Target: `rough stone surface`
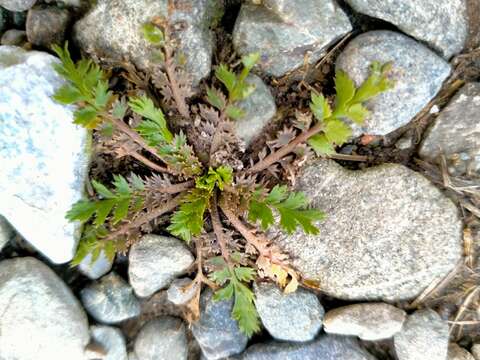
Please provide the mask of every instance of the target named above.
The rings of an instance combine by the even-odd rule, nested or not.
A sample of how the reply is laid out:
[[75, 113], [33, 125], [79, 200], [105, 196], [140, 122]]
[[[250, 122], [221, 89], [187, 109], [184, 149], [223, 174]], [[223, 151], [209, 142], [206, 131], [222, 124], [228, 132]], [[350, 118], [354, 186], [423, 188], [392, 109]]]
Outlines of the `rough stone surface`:
[[27, 15], [26, 28], [27, 37], [30, 43], [50, 49], [52, 45], [63, 45], [65, 38], [65, 32], [70, 22], [70, 14], [68, 10], [55, 7], [36, 7], [29, 10]]
[[0, 263], [0, 311], [1, 315], [0, 326], [0, 359], [5, 360], [37, 360], [41, 359], [58, 360], [64, 360], [66, 353], [71, 360], [83, 360], [84, 347], [89, 343], [88, 320], [79, 303], [70, 290], [58, 277], [54, 272], [41, 262], [33, 258], [28, 257], [5, 260]]
[[[153, 47], [144, 40], [140, 27], [157, 16], [167, 17], [167, 0], [107, 0], [98, 2], [93, 8], [83, 19], [76, 23], [74, 35], [82, 49], [91, 55], [108, 62], [116, 62], [124, 60], [129, 60], [142, 70], [154, 70], [156, 62], [152, 61]], [[209, 28], [214, 19], [222, 10], [219, 6], [220, 2], [213, 0], [184, 0], [181, 7], [168, 17], [172, 23], [182, 23], [182, 28], [177, 35], [180, 42], [179, 52], [185, 56], [187, 72], [192, 76], [195, 84], [210, 74], [213, 45], [213, 35]]]
[[259, 134], [260, 136], [262, 129], [274, 118], [276, 111], [276, 106], [275, 101], [268, 86], [263, 82], [261, 78], [252, 74], [247, 78], [246, 82], [255, 86], [255, 91], [246, 99], [238, 103], [238, 106], [245, 112], [245, 116], [235, 121], [236, 132], [238, 137], [246, 143], [247, 147]]
[[231, 312], [233, 305], [233, 300], [216, 302], [212, 300], [213, 293], [209, 290], [202, 292], [201, 299], [201, 304], [200, 319], [192, 327], [192, 333], [199, 344], [205, 357], [209, 360], [215, 360], [241, 353], [246, 347], [248, 339], [240, 330], [236, 321], [231, 318]]
[[9, 241], [12, 236], [14, 232], [14, 231], [8, 222], [1, 215], [0, 218], [0, 251], [2, 250]]
[[90, 156], [89, 147], [90, 138], [86, 130], [73, 124], [72, 108], [58, 104], [51, 97], [64, 82], [56, 73], [51, 66], [59, 60], [48, 54], [34, 51], [28, 52], [20, 48], [11, 46], [0, 46], [0, 137], [2, 141], [0, 145], [0, 162], [2, 169], [0, 176], [0, 212], [24, 238], [52, 261], [56, 263], [68, 262], [73, 258], [80, 233], [79, 224], [69, 223], [64, 214], [81, 198]]
[[256, 299], [256, 307], [263, 325], [272, 336], [277, 340], [303, 342], [313, 340], [320, 330], [322, 325], [324, 310], [316, 295], [303, 289], [299, 289], [295, 292], [290, 294], [284, 294], [275, 284], [265, 283], [255, 284], [254, 288]]
[[81, 290], [81, 299], [84, 306], [88, 313], [99, 322], [107, 324], [114, 324], [140, 315], [140, 303], [133, 293], [132, 288], [119, 276], [113, 272]]
[[447, 360], [477, 360], [468, 351], [454, 343], [451, 343], [448, 348], [448, 356]]
[[181, 320], [170, 316], [163, 316], [147, 323], [140, 331], [135, 340], [134, 347], [134, 352], [138, 359], [146, 360], [171, 359], [186, 360], [188, 356], [188, 350], [185, 326]]
[[155, 235], [146, 235], [139, 241], [132, 246], [129, 255], [129, 267], [128, 271], [130, 283], [134, 289], [136, 294], [141, 297], [148, 297], [157, 291], [166, 287], [177, 277], [186, 273], [186, 272], [193, 263], [194, 259], [184, 242], [175, 238]]
[[99, 345], [100, 345], [106, 354], [100, 359], [105, 360], [127, 360], [126, 342], [124, 337], [122, 333], [119, 329], [113, 327], [105, 326], [92, 326], [90, 329], [92, 340]]
[[303, 65], [305, 57], [308, 53], [310, 61], [315, 62], [323, 56], [327, 48], [345, 34], [349, 32], [352, 28], [347, 16], [335, 1], [329, 0], [320, 1], [314, 0], [303, 0], [293, 1], [276, 0], [267, 2], [263, 5], [243, 4], [236, 22], [233, 37], [234, 45], [239, 54], [246, 54], [258, 52], [262, 55], [258, 65], [262, 71], [274, 76], [282, 76], [287, 72]]
[[178, 279], [174, 280], [167, 291], [167, 297], [169, 301], [176, 305], [185, 305], [195, 296], [198, 286], [194, 285], [190, 286], [192, 284], [192, 280], [188, 278]]
[[239, 359], [244, 360], [269, 360], [274, 359], [297, 360], [375, 360], [375, 358], [366, 351], [360, 347], [356, 340], [352, 338], [332, 336], [321, 336], [318, 340], [303, 344], [273, 342], [265, 344], [259, 344], [251, 346]]
[[344, 335], [357, 336], [364, 340], [372, 341], [390, 338], [401, 330], [403, 324], [406, 318], [406, 312], [386, 303], [365, 303], [363, 304], [358, 304], [337, 308], [326, 313], [324, 320], [324, 330], [328, 333]]
[[5, 32], [2, 36], [0, 42], [1, 45], [6, 45], [19, 46], [23, 44], [27, 40], [25, 31], [14, 29], [10, 29]]
[[474, 344], [472, 347], [471, 351], [473, 356], [474, 356], [475, 360], [480, 360], [480, 344]]
[[312, 206], [321, 209], [329, 216], [319, 224], [320, 235], [306, 235], [299, 230], [290, 236], [280, 235], [277, 241], [293, 258], [293, 264], [306, 278], [320, 283], [323, 291], [336, 298], [355, 300], [396, 300], [416, 298], [432, 281], [442, 278], [455, 267], [461, 256], [462, 226], [456, 206], [423, 176], [401, 165], [387, 164], [362, 171], [349, 171], [332, 161], [320, 159], [306, 166], [297, 177], [298, 190], [304, 191], [312, 201]]
[[102, 250], [98, 258], [92, 263], [92, 254], [88, 254], [81, 262], [78, 266], [78, 270], [83, 274], [93, 280], [97, 279], [108, 273], [111, 269], [113, 264], [111, 260], [107, 258], [103, 250]]
[[429, 360], [445, 360], [447, 357], [449, 338], [449, 327], [447, 322], [441, 319], [439, 315], [433, 310], [428, 309], [416, 312], [408, 317], [401, 332], [397, 333], [394, 337], [394, 345], [395, 351], [399, 360], [424, 360], [427, 353]]
[[16, 12], [23, 11], [30, 9], [36, 2], [38, 0], [0, 0], [0, 6], [5, 8], [8, 10]]
[[437, 160], [439, 155], [443, 154], [449, 160], [449, 164], [459, 173], [480, 172], [480, 124], [478, 116], [480, 112], [480, 83], [469, 83], [462, 88], [454, 97], [447, 106], [440, 114], [433, 125], [429, 130], [425, 139], [419, 151], [420, 156], [429, 160], [433, 161]]
[[468, 32], [468, 26], [467, 5], [465, 0], [451, 0], [447, 2], [435, 0], [408, 0], [400, 2], [393, 0], [385, 0], [381, 1], [369, 0], [347, 0], [354, 10], [364, 14], [390, 22], [407, 34], [423, 42], [427, 43], [442, 54], [447, 59], [453, 55], [459, 53], [463, 48], [467, 38]]
[[437, 93], [450, 72], [450, 66], [447, 62], [423, 45], [408, 37], [399, 33], [381, 30], [369, 32], [359, 35], [350, 42], [339, 56], [335, 68], [345, 70], [358, 86], [369, 76], [369, 65], [376, 60], [382, 63], [392, 62], [391, 78], [395, 83], [393, 88], [366, 102], [366, 106], [371, 112], [363, 125], [354, 125], [354, 137], [364, 133], [374, 135], [385, 135], [408, 123]]

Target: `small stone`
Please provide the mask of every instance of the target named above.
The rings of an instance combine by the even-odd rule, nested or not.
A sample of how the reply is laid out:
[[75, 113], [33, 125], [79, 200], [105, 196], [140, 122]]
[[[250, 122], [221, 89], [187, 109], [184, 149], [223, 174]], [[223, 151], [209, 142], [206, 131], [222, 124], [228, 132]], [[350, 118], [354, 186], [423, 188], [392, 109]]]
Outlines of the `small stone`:
[[334, 336], [327, 335], [321, 337], [315, 341], [303, 344], [279, 342], [272, 342], [264, 344], [257, 344], [250, 347], [238, 358], [241, 360], [269, 360], [276, 359], [309, 360], [375, 360], [375, 358], [365, 350], [361, 348], [356, 340], [352, 338]]
[[188, 278], [178, 279], [174, 280], [167, 291], [167, 297], [169, 301], [178, 306], [185, 305], [194, 297], [198, 289], [198, 285], [194, 284], [192, 286], [192, 280]]
[[195, 260], [183, 241], [175, 238], [155, 235], [145, 235], [141, 240], [137, 242], [131, 247], [129, 255], [129, 267], [128, 271], [130, 283], [134, 289], [136, 294], [141, 297], [147, 297], [153, 294], [157, 291], [166, 287], [176, 278], [186, 273]]
[[69, 360], [84, 360], [84, 348], [89, 342], [88, 319], [80, 304], [70, 290], [54, 272], [41, 262], [34, 258], [26, 257], [0, 261], [0, 308], [1, 318], [0, 345], [1, 359], [37, 360], [41, 359], [58, 360], [64, 360], [67, 353]]
[[468, 351], [454, 343], [451, 343], [448, 348], [448, 359], [446, 360], [475, 360], [475, 359], [472, 354], [471, 355]]
[[474, 344], [472, 347], [471, 352], [475, 359], [476, 360], [480, 360], [480, 344]]
[[128, 360], [127, 356], [126, 347], [126, 342], [124, 337], [122, 333], [119, 329], [113, 327], [105, 326], [91, 326], [90, 331], [92, 336], [92, 340], [99, 344], [103, 348], [106, 355], [102, 356], [100, 360]]
[[263, 128], [272, 120], [276, 113], [276, 104], [271, 92], [267, 85], [263, 82], [261, 78], [252, 74], [247, 77], [246, 82], [255, 86], [255, 89], [251, 95], [247, 98], [238, 103], [238, 107], [242, 109], [246, 114], [242, 117], [234, 122], [236, 129], [237, 136], [244, 141], [247, 146], [250, 145], [253, 140], [260, 135]]
[[406, 318], [406, 312], [386, 303], [365, 303], [346, 306], [334, 309], [330, 311], [325, 315], [324, 324], [324, 329], [327, 333], [352, 336], [357, 336], [363, 340], [372, 341], [387, 339], [391, 337], [400, 331]]
[[[438, 161], [440, 155], [445, 155], [446, 159], [451, 163], [458, 173], [463, 173], [472, 171], [480, 174], [480, 123], [478, 120], [478, 115], [480, 111], [480, 83], [469, 83], [462, 87], [459, 91], [452, 99], [439, 115], [432, 126], [428, 131], [419, 151], [420, 156], [431, 161]], [[463, 158], [456, 159], [459, 155], [463, 155]]]
[[[75, 25], [74, 36], [83, 50], [92, 56], [107, 62], [131, 61], [140, 69], [151, 72], [155, 70], [157, 63], [153, 58], [154, 47], [146, 42], [142, 34], [141, 27], [156, 17], [167, 17], [168, 0], [108, 0], [104, 1], [98, 1], [89, 13]], [[212, 32], [209, 27], [221, 11], [221, 2], [214, 0], [184, 0], [178, 8], [174, 9], [172, 14], [168, 15], [171, 23], [182, 23], [176, 34], [180, 43], [178, 54], [185, 58], [185, 67], [187, 72], [193, 79], [194, 85], [198, 84], [201, 79], [209, 75], [211, 70], [211, 61], [214, 41]]]
[[175, 359], [176, 360], [186, 360], [188, 356], [188, 350], [185, 326], [181, 320], [170, 316], [163, 316], [156, 319], [149, 321], [140, 331], [135, 340], [134, 347], [134, 352], [137, 358], [143, 360]]
[[370, 31], [360, 35], [350, 42], [339, 56], [336, 63], [336, 69], [342, 69], [351, 77], [358, 86], [368, 77], [370, 64], [376, 61], [383, 63], [392, 62], [392, 68], [389, 76], [394, 82], [394, 87], [366, 102], [366, 106], [370, 111], [363, 125], [353, 125], [353, 135], [358, 136], [362, 134], [377, 135], [385, 135], [410, 122], [439, 91], [443, 82], [449, 75], [451, 67], [447, 62], [423, 45], [404, 35], [390, 31]]
[[102, 250], [97, 260], [92, 263], [92, 254], [90, 253], [84, 258], [78, 266], [78, 270], [83, 274], [89, 278], [95, 280], [101, 277], [106, 274], [111, 270], [113, 263], [114, 262], [107, 258], [104, 251]]
[[403, 136], [395, 143], [395, 147], [400, 150], [406, 150], [412, 148], [414, 145], [412, 137], [410, 134], [405, 135], [407, 136]]
[[311, 201], [311, 206], [323, 210], [328, 216], [318, 224], [320, 235], [305, 235], [300, 229], [291, 235], [279, 234], [276, 241], [292, 258], [292, 265], [306, 278], [320, 283], [323, 291], [332, 297], [349, 300], [400, 301], [414, 298], [433, 282], [446, 276], [456, 265], [462, 254], [462, 226], [457, 207], [444, 194], [422, 175], [398, 164], [386, 164], [360, 171], [346, 170], [333, 161], [318, 159], [304, 167], [297, 176], [297, 190], [304, 192]]
[[262, 5], [256, 5], [247, 3], [243, 4], [236, 22], [233, 37], [234, 46], [241, 55], [258, 52], [262, 55], [258, 65], [263, 72], [278, 77], [303, 65], [306, 57], [313, 63], [321, 58], [329, 47], [345, 34], [349, 32], [352, 28], [347, 16], [335, 1], [329, 0], [318, 1], [314, 0], [299, 0], [295, 1], [275, 0], [270, 0]]
[[256, 299], [256, 307], [263, 325], [272, 336], [276, 340], [303, 342], [313, 340], [320, 330], [322, 326], [322, 322], [324, 314], [324, 310], [316, 295], [303, 289], [297, 289], [295, 293], [285, 294], [274, 284], [266, 283], [254, 284], [254, 288]]
[[14, 231], [8, 222], [1, 215], [0, 218], [0, 251], [7, 245], [14, 233]]
[[192, 333], [199, 344], [205, 357], [209, 360], [216, 360], [241, 353], [246, 347], [248, 339], [240, 330], [236, 321], [231, 317], [231, 313], [233, 305], [233, 300], [225, 301], [215, 301], [212, 299], [213, 295], [212, 291], [206, 289], [201, 296], [201, 304], [200, 319], [192, 325]]
[[80, 294], [83, 305], [89, 314], [99, 322], [107, 324], [115, 324], [139, 315], [141, 310], [139, 301], [135, 296], [131, 287], [119, 276], [112, 272], [98, 281], [82, 289]]
[[24, 11], [30, 9], [36, 2], [36, 0], [0, 0], [0, 6], [8, 10], [13, 12]]
[[451, 0], [446, 2], [435, 0], [407, 0], [400, 3], [395, 0], [385, 0], [381, 1], [371, 0], [346, 0], [350, 5], [356, 11], [369, 16], [387, 21], [393, 24], [405, 33], [419, 40], [428, 44], [439, 52], [447, 59], [454, 55], [459, 53], [463, 48], [467, 39], [468, 31], [468, 24], [467, 5], [465, 0]]
[[428, 309], [418, 311], [408, 317], [404, 324], [402, 331], [398, 333], [394, 336], [394, 348], [399, 360], [425, 360], [425, 355], [428, 354], [428, 360], [445, 360], [447, 356], [449, 340], [449, 327], [447, 322], [443, 320], [435, 311]]
[[87, 130], [72, 123], [74, 107], [61, 105], [51, 98], [55, 91], [66, 83], [53, 69], [53, 64], [59, 63], [58, 59], [49, 54], [35, 51], [28, 52], [19, 47], [9, 46], [0, 46], [0, 136], [2, 143], [0, 150], [0, 212], [27, 241], [54, 263], [62, 263], [70, 261], [74, 256], [80, 234], [80, 224], [69, 222], [64, 216], [73, 204], [82, 198], [91, 154], [90, 147], [90, 136]]
[[27, 40], [25, 31], [13, 29], [9, 29], [11, 30], [6, 31], [1, 38], [0, 43], [2, 45], [22, 46]]
[[34, 45], [50, 48], [54, 45], [63, 45], [65, 37], [65, 32], [70, 20], [70, 14], [68, 10], [55, 7], [36, 7], [29, 10], [27, 18], [26, 27], [27, 37], [30, 43]]

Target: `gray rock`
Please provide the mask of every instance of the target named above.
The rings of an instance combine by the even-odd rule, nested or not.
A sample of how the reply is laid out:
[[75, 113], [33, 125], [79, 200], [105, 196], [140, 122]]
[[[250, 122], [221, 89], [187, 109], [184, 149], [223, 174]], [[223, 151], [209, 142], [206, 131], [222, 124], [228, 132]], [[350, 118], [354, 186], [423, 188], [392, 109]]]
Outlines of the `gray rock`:
[[471, 355], [468, 351], [454, 343], [451, 343], [448, 348], [448, 359], [446, 360], [475, 360], [475, 359], [472, 354]]
[[306, 235], [300, 230], [289, 236], [281, 234], [276, 242], [292, 256], [294, 267], [300, 271], [304, 278], [319, 282], [323, 291], [336, 298], [355, 300], [383, 300], [392, 301], [417, 297], [432, 281], [443, 277], [453, 269], [461, 257], [462, 227], [456, 206], [423, 176], [401, 165], [387, 164], [362, 171], [349, 171], [332, 161], [319, 159], [304, 167], [297, 177], [297, 190], [303, 191], [312, 202], [313, 207], [321, 209], [327, 214], [327, 218], [319, 223], [320, 235]]
[[14, 231], [8, 222], [1, 215], [0, 218], [0, 252], [10, 240], [14, 233]]
[[395, 351], [399, 360], [424, 360], [427, 353], [429, 360], [445, 360], [447, 357], [449, 338], [449, 327], [447, 322], [443, 320], [435, 311], [429, 309], [416, 312], [408, 317], [401, 332], [397, 333], [394, 337], [394, 345]]
[[240, 330], [236, 321], [232, 319], [231, 312], [233, 305], [233, 300], [216, 302], [212, 300], [213, 295], [212, 291], [208, 290], [202, 293], [201, 298], [201, 304], [200, 319], [192, 325], [192, 333], [200, 346], [204, 356], [209, 360], [215, 360], [241, 353], [246, 347], [248, 339]]
[[241, 55], [258, 52], [262, 55], [258, 66], [266, 73], [275, 76], [281, 76], [289, 71], [297, 68], [304, 64], [305, 56], [309, 57], [310, 63], [314, 63], [324, 55], [328, 47], [352, 29], [348, 18], [341, 8], [332, 0], [319, 1], [315, 0], [302, 0], [294, 1], [272, 0], [263, 5], [243, 4], [235, 25], [233, 40], [236, 49]]
[[480, 344], [474, 344], [472, 347], [471, 351], [473, 356], [474, 356], [475, 360], [480, 360]]
[[408, 123], [437, 93], [450, 72], [450, 66], [447, 62], [423, 45], [404, 35], [390, 31], [371, 31], [358, 36], [351, 41], [339, 56], [336, 63], [336, 68], [344, 70], [353, 79], [357, 86], [363, 82], [369, 74], [370, 64], [375, 61], [383, 63], [392, 62], [392, 68], [390, 76], [395, 83], [393, 89], [383, 93], [368, 101], [366, 105], [371, 112], [363, 125], [354, 125], [354, 137], [364, 133], [374, 135], [385, 135]]
[[59, 60], [48, 54], [34, 51], [28, 52], [20, 48], [11, 46], [0, 46], [0, 136], [2, 143], [0, 150], [0, 161], [2, 168], [0, 175], [0, 212], [24, 238], [53, 262], [58, 263], [68, 262], [73, 258], [80, 233], [80, 226], [65, 219], [65, 214], [75, 202], [81, 198], [90, 160], [90, 136], [86, 130], [72, 123], [74, 108], [56, 103], [51, 97], [57, 89], [66, 82], [54, 71], [52, 65]]
[[386, 303], [365, 303], [363, 304], [355, 304], [334, 309], [326, 313], [324, 320], [324, 328], [325, 332], [335, 334], [357, 336], [364, 340], [373, 341], [390, 338], [400, 331], [406, 318], [406, 312]]
[[30, 43], [50, 49], [52, 45], [63, 45], [65, 38], [66, 29], [70, 22], [71, 16], [68, 10], [55, 7], [34, 7], [28, 11], [26, 26], [27, 37]]
[[83, 274], [89, 278], [95, 280], [101, 277], [106, 274], [111, 270], [113, 262], [107, 258], [103, 250], [102, 250], [97, 260], [92, 263], [92, 253], [88, 254], [81, 262], [78, 266], [78, 270]]
[[70, 290], [53, 271], [41, 262], [34, 258], [26, 257], [0, 261], [0, 303], [1, 323], [0, 340], [1, 358], [7, 360], [19, 359], [24, 360], [36, 360], [40, 359], [63, 360], [68, 353], [68, 360], [83, 360], [84, 349], [89, 341], [88, 320], [81, 306]]
[[264, 344], [257, 344], [250, 347], [239, 359], [244, 360], [269, 360], [273, 359], [292, 360], [375, 360], [375, 358], [366, 351], [360, 347], [356, 340], [352, 338], [332, 336], [321, 336], [318, 340], [303, 344], [276, 342]]
[[16, 12], [20, 11], [24, 11], [29, 9], [35, 4], [37, 0], [0, 0], [0, 6], [10, 11]]
[[275, 101], [268, 86], [263, 82], [261, 78], [252, 74], [246, 79], [246, 82], [255, 86], [255, 91], [247, 98], [238, 103], [238, 106], [246, 113], [243, 117], [235, 121], [235, 125], [237, 136], [246, 143], [247, 146], [259, 135], [264, 127], [272, 120], [276, 113], [276, 106]]
[[[87, 15], [75, 25], [74, 35], [82, 49], [91, 55], [108, 62], [131, 61], [142, 70], [153, 71], [157, 65], [152, 59], [153, 47], [144, 40], [140, 27], [157, 16], [167, 17], [167, 0], [106, 0], [99, 1]], [[182, 6], [172, 12], [169, 18], [172, 23], [182, 23], [182, 30], [178, 31], [179, 52], [185, 56], [187, 72], [192, 76], [195, 84], [210, 74], [213, 45], [213, 34], [209, 28], [213, 20], [222, 10], [218, 1], [214, 0], [187, 0], [182, 2]]]
[[480, 173], [480, 123], [478, 120], [478, 115], [480, 111], [480, 83], [469, 83], [464, 86], [452, 99], [435, 121], [434, 125], [430, 128], [425, 139], [422, 144], [419, 151], [420, 156], [428, 160], [433, 161], [438, 160], [439, 155], [443, 154], [457, 173], [462, 173], [474, 171]]
[[363, 14], [390, 22], [407, 34], [427, 44], [441, 53], [447, 59], [453, 55], [459, 53], [463, 48], [467, 38], [468, 32], [468, 26], [467, 5], [465, 0], [453, 0], [446, 2], [434, 0], [408, 0], [400, 2], [393, 0], [376, 1], [374, 0], [346, 0], [355, 10]]
[[188, 356], [188, 350], [185, 326], [181, 320], [170, 316], [162, 316], [162, 317], [149, 321], [140, 331], [135, 340], [134, 347], [134, 352], [138, 359], [145, 360], [170, 359], [186, 360]]
[[178, 279], [174, 280], [167, 291], [167, 299], [171, 302], [176, 305], [186, 305], [195, 295], [197, 291], [198, 287], [196, 284], [192, 285], [192, 280], [188, 278]]
[[119, 329], [113, 327], [105, 326], [91, 326], [90, 328], [92, 339], [94, 342], [101, 346], [106, 354], [101, 357], [102, 360], [127, 360], [126, 342], [124, 337], [122, 333]]
[[303, 342], [313, 340], [320, 330], [322, 326], [322, 322], [324, 314], [324, 310], [316, 295], [303, 289], [298, 289], [295, 293], [285, 294], [274, 284], [268, 283], [261, 283], [254, 286], [254, 290], [256, 298], [256, 307], [263, 325], [272, 336], [277, 340]]
[[119, 276], [113, 272], [81, 290], [81, 299], [84, 306], [88, 313], [99, 322], [107, 324], [115, 324], [139, 315], [141, 310], [139, 301], [134, 295], [131, 287]]
[[166, 287], [177, 277], [186, 273], [195, 260], [183, 241], [175, 238], [155, 235], [145, 235], [142, 239], [133, 245], [130, 250], [129, 257], [129, 267], [128, 271], [130, 283], [138, 296], [143, 297], [147, 297], [153, 294], [157, 291]]
[[2, 35], [0, 42], [1, 45], [6, 45], [19, 46], [25, 43], [27, 40], [25, 31], [15, 29], [11, 29], [7, 31]]

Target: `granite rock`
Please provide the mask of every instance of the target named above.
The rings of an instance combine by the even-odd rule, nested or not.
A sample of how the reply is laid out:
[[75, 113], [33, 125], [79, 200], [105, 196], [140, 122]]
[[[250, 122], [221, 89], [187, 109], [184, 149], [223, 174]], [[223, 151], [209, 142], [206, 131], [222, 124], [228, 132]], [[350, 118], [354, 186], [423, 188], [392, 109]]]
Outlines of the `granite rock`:
[[37, 0], [0, 0], [0, 7], [2, 7], [10, 11], [15, 12], [24, 11], [29, 9], [35, 4]]
[[473, 355], [463, 348], [454, 343], [451, 343], [448, 348], [448, 356], [447, 360], [476, 360], [473, 356]]
[[58, 45], [63, 46], [65, 39], [65, 33], [71, 19], [71, 15], [67, 9], [62, 9], [55, 7], [34, 7], [28, 11], [26, 26], [26, 31], [28, 40], [31, 44], [43, 47], [49, 49], [54, 45]]
[[120, 330], [116, 328], [108, 326], [91, 326], [90, 329], [92, 339], [96, 344], [100, 345], [105, 353], [101, 358], [101, 360], [128, 360], [127, 355], [125, 338]]

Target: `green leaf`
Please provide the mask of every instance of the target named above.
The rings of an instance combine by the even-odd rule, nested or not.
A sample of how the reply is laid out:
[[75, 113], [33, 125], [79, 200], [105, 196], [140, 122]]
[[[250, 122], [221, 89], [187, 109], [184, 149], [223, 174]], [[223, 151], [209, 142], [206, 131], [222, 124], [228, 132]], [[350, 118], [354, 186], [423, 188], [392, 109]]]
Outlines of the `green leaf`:
[[256, 52], [255, 53], [251, 53], [247, 55], [243, 56], [241, 60], [244, 67], [249, 71], [252, 69], [259, 60], [260, 58], [260, 53]]
[[71, 104], [86, 100], [86, 98], [82, 95], [78, 89], [73, 86], [69, 84], [67, 84], [58, 89], [53, 97], [56, 101], [61, 103], [64, 104]]
[[156, 108], [152, 100], [144, 95], [145, 96], [130, 98], [129, 105], [134, 112], [148, 119], [143, 121], [135, 128], [139, 133], [143, 137], [153, 146], [159, 145], [163, 143], [170, 143], [173, 139], [173, 135], [168, 129], [163, 112], [158, 108]]
[[239, 282], [234, 282], [234, 295], [235, 299], [232, 311], [232, 317], [238, 322], [240, 330], [247, 336], [250, 337], [256, 332], [260, 331], [260, 320], [254, 304], [254, 296], [252, 291], [245, 285]]
[[336, 96], [336, 111], [343, 112], [345, 108], [346, 108], [348, 104], [353, 98], [355, 94], [355, 84], [345, 72], [341, 70], [336, 72], [335, 80]]
[[233, 72], [228, 69], [226, 65], [222, 64], [216, 68], [215, 75], [219, 81], [220, 80], [223, 83], [229, 92], [233, 91], [237, 83], [236, 76]]
[[362, 104], [358, 103], [349, 107], [345, 114], [346, 118], [347, 117], [357, 124], [363, 124], [365, 119], [369, 114], [369, 111]]
[[245, 112], [243, 110], [238, 107], [231, 105], [229, 105], [226, 110], [226, 112], [227, 116], [235, 120], [237, 120], [245, 116]]
[[358, 89], [353, 100], [353, 101], [357, 103], [361, 103], [366, 101], [374, 97], [383, 92], [387, 91], [393, 87], [393, 82], [389, 80], [388, 73], [391, 68], [392, 63], [387, 63], [382, 65], [378, 62], [373, 62], [370, 67], [370, 75], [362, 84]]
[[334, 144], [341, 145], [349, 139], [352, 134], [351, 128], [340, 120], [336, 119], [330, 119], [326, 124], [324, 129], [325, 135], [329, 142]]
[[109, 190], [108, 190], [106, 186], [94, 180], [92, 180], [92, 184], [96, 192], [105, 198], [108, 199], [114, 198], [116, 196]]
[[255, 223], [260, 220], [262, 229], [267, 230], [274, 222], [274, 218], [272, 210], [263, 202], [255, 201], [257, 200], [252, 200], [249, 205], [248, 218], [249, 222]]
[[235, 275], [238, 280], [244, 282], [250, 282], [254, 280], [255, 278], [256, 272], [253, 268], [247, 267], [235, 267], [234, 270]]
[[126, 198], [117, 202], [115, 210], [113, 216], [113, 224], [117, 224], [119, 222], [123, 219], [127, 217], [130, 204], [130, 198]]
[[226, 100], [223, 95], [217, 89], [211, 88], [207, 88], [207, 99], [210, 104], [219, 110], [223, 110], [225, 108], [226, 104]]
[[146, 40], [152, 44], [158, 45], [163, 43], [164, 39], [164, 35], [161, 29], [150, 23], [146, 23], [148, 24], [143, 25], [141, 30], [145, 39]]
[[126, 112], [128, 108], [127, 104], [121, 101], [114, 103], [112, 110], [112, 115], [116, 118], [122, 120], [125, 116]]
[[214, 301], [220, 301], [227, 300], [231, 299], [234, 294], [234, 287], [231, 282], [228, 285], [215, 292], [213, 298]]
[[96, 218], [94, 222], [95, 226], [99, 226], [104, 224], [108, 216], [112, 210], [115, 205], [115, 200], [105, 200], [103, 201], [99, 201], [96, 205]]
[[222, 285], [228, 280], [231, 278], [231, 274], [230, 270], [226, 265], [223, 269], [212, 272], [209, 276], [210, 279], [218, 285]]
[[326, 155], [330, 155], [335, 153], [335, 149], [325, 135], [326, 134], [317, 134], [313, 136], [308, 140], [308, 143], [316, 153], [319, 156]]
[[108, 91], [109, 85], [108, 87], [108, 82], [104, 80], [101, 80], [97, 82], [97, 83], [94, 90], [95, 99], [94, 101], [96, 108], [101, 108], [99, 109], [106, 107], [106, 106], [111, 98], [111, 92]]
[[216, 169], [209, 168], [208, 173], [196, 179], [196, 188], [199, 189], [205, 190], [210, 193], [211, 193], [217, 185], [220, 190], [224, 190], [224, 185], [230, 185], [233, 179], [233, 171], [231, 167], [225, 166], [221, 166]]
[[89, 220], [94, 214], [96, 210], [96, 206], [95, 203], [87, 200], [80, 200], [73, 205], [71, 209], [67, 212], [66, 217], [69, 221], [78, 221], [85, 222]]
[[131, 190], [129, 185], [127, 181], [123, 176], [119, 175], [114, 175], [114, 180], [112, 184], [115, 186], [117, 194], [118, 194], [124, 197], [126, 196], [130, 196], [131, 194]]
[[97, 116], [98, 114], [96, 109], [90, 106], [89, 106], [79, 109], [74, 112], [74, 122], [75, 124], [80, 125], [88, 129], [93, 129], [97, 127], [101, 120]]
[[325, 119], [330, 117], [332, 113], [331, 108], [328, 102], [322, 94], [317, 94], [313, 92], [312, 91], [311, 97], [311, 101], [310, 106], [311, 110], [315, 117], [318, 121], [322, 121]]

